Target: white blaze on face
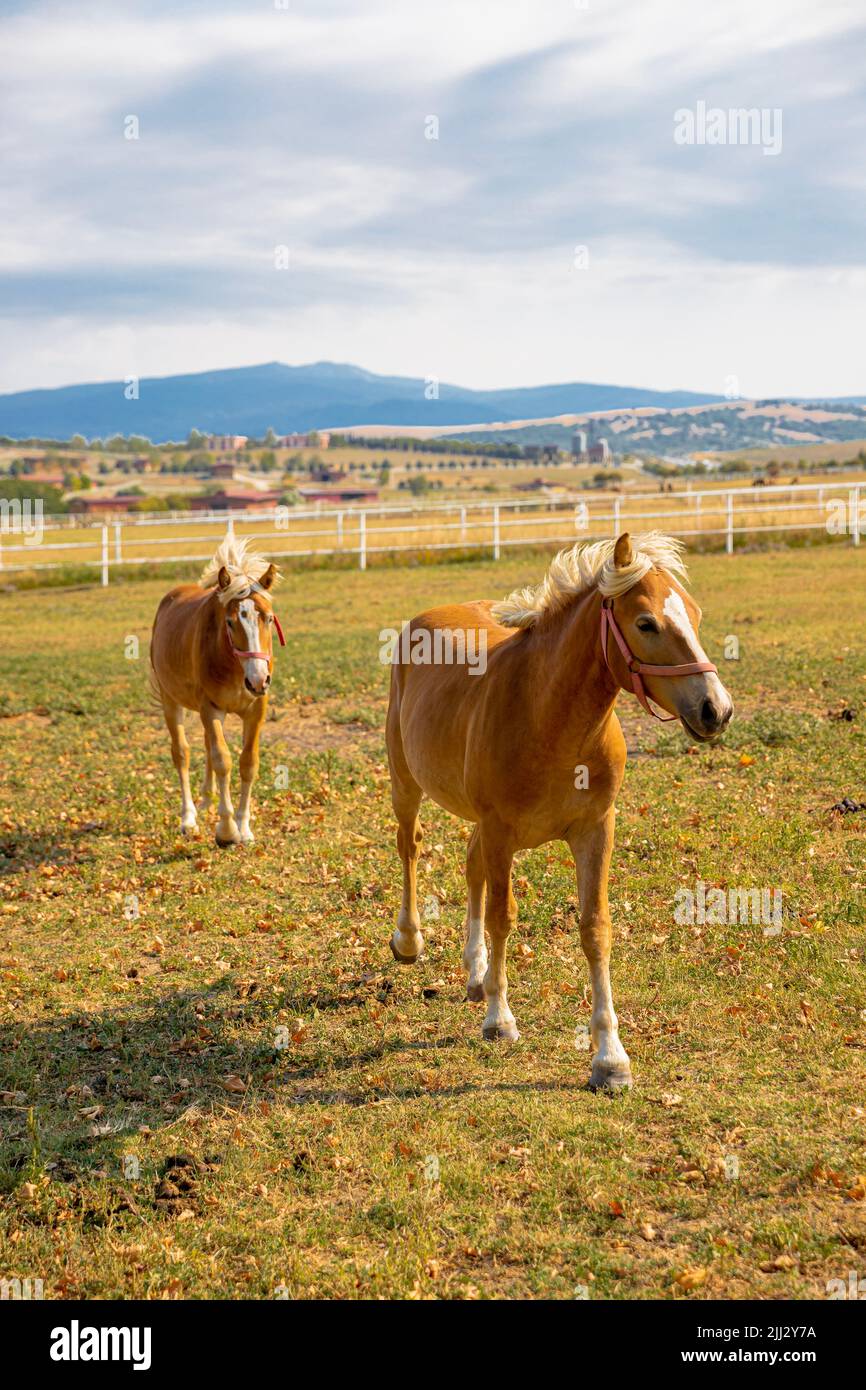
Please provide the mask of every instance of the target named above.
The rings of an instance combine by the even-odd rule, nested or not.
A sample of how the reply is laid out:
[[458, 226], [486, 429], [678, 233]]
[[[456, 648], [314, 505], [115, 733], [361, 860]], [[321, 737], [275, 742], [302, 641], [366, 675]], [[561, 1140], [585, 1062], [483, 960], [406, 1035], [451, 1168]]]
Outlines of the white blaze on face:
[[[255, 603], [249, 599], [241, 602], [238, 606], [237, 614], [246, 638], [247, 648], [252, 651], [264, 650], [260, 633], [260, 613]], [[262, 686], [268, 675], [268, 664], [266, 660], [252, 658], [243, 660], [244, 672], [251, 685], [257, 688]]]
[[690, 619], [687, 609], [681, 595], [674, 590], [670, 590], [665, 599], [663, 606], [663, 612], [668, 621], [677, 633], [682, 636], [696, 661], [704, 661], [708, 659]]
[[[689, 651], [695, 661], [703, 662], [709, 659], [698, 638], [681, 595], [672, 589], [666, 596], [663, 606], [663, 613], [670, 625], [685, 641]], [[729, 697], [717, 674], [712, 672], [708, 672], [685, 678], [686, 682], [702, 682], [704, 691], [715, 698], [718, 704], [722, 706], [729, 702]]]

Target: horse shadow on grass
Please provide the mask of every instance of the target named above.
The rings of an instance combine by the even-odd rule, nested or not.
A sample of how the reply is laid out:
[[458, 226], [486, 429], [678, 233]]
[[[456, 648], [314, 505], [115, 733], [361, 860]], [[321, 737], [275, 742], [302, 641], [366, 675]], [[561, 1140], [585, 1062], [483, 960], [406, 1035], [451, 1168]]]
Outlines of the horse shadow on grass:
[[[394, 1088], [357, 1079], [341, 1087], [338, 1076], [372, 1066], [395, 1054], [422, 1060], [472, 1044], [451, 1034], [428, 1040], [399, 1036], [356, 1050], [320, 1043], [282, 1046], [276, 1014], [287, 1007], [285, 999], [239, 997], [239, 983], [228, 976], [203, 989], [164, 993], [98, 1011], [79, 1010], [35, 1021], [3, 1022], [0, 1031], [0, 1193], [47, 1171], [57, 1177], [86, 1180], [88, 1173], [119, 1173], [125, 1156], [140, 1133], [160, 1134], [192, 1117], [234, 1111], [240, 1116], [264, 1101], [286, 1107], [362, 1107], [424, 1098], [432, 1102], [480, 1093], [576, 1092], [583, 1088], [578, 1081], [476, 1081], [440, 1086], [409, 1084]], [[289, 1002], [293, 1009], [309, 1009], [313, 997], [319, 1010], [350, 1009], [380, 996], [388, 975], [360, 977], [353, 990], [331, 993], [294, 991]]]
[[66, 868], [73, 864], [82, 864], [93, 857], [92, 840], [105, 828], [100, 824], [95, 823], [85, 826], [63, 828], [46, 832], [21, 830], [10, 834], [0, 835], [0, 879], [29, 871], [40, 865], [49, 864], [57, 868]]

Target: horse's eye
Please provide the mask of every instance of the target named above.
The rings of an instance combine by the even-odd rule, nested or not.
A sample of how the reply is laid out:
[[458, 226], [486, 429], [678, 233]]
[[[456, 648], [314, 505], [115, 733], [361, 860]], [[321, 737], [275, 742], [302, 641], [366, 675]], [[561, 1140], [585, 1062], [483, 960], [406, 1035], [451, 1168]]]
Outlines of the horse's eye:
[[658, 625], [654, 619], [646, 617], [638, 620], [636, 624], [640, 632], [654, 633], [658, 633], [659, 629]]

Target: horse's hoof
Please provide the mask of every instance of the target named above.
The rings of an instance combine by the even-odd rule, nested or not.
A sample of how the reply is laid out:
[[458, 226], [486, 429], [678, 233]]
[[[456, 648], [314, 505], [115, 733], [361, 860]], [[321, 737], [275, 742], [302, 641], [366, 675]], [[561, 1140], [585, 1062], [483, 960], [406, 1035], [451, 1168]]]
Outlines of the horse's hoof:
[[503, 1041], [514, 1042], [518, 1040], [520, 1036], [516, 1023], [512, 1022], [489, 1025], [484, 1025], [482, 1029], [482, 1038], [487, 1041]]
[[417, 962], [419, 953], [414, 955], [405, 955], [399, 952], [396, 947], [392, 937], [389, 941], [390, 948], [395, 959], [398, 963], [405, 964], [413, 964]]
[[239, 844], [240, 842], [239, 838], [221, 838], [217, 833], [215, 840], [218, 847], [223, 848], [233, 847]]
[[620, 1093], [632, 1087], [632, 1075], [629, 1067], [621, 1065], [607, 1066], [597, 1064], [593, 1066], [588, 1088], [594, 1092], [604, 1092], [612, 1094]]
[[467, 1001], [475, 1003], [484, 1002], [485, 997], [482, 984], [477, 984], [467, 985], [466, 996]]
[[198, 833], [198, 826], [196, 822], [185, 824], [181, 824], [181, 834], [185, 837], [195, 837]]

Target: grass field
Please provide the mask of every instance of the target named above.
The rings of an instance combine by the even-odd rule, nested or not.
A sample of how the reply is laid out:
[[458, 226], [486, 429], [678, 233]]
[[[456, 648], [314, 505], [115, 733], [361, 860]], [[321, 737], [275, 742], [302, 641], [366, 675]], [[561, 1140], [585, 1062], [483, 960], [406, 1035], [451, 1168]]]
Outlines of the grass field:
[[[567, 848], [553, 845], [517, 860], [518, 928], [510, 942], [510, 999], [523, 1039], [501, 1050], [480, 1041], [481, 1006], [465, 1003], [461, 962], [464, 827], [425, 802], [421, 887], [427, 949], [417, 968], [399, 968], [387, 950], [400, 888], [382, 736], [388, 670], [378, 660], [378, 632], [439, 600], [495, 596], [541, 572], [537, 556], [458, 566], [287, 575], [277, 601], [289, 645], [278, 656], [250, 850], [218, 851], [209, 824], [198, 842], [178, 838], [179, 801], [165, 730], [147, 695], [147, 639], [163, 582], [0, 595], [0, 894], [0, 1277], [43, 1279], [45, 1297], [652, 1298], [825, 1298], [827, 1279], [866, 1275], [866, 812], [831, 812], [843, 796], [866, 802], [866, 552], [842, 545], [811, 550], [693, 558], [693, 588], [704, 609], [704, 639], [736, 701], [738, 716], [719, 748], [696, 748], [620, 699], [631, 754], [621, 795], [612, 881], [614, 994], [636, 1089], [614, 1100], [585, 1091], [590, 1059], [574, 1042], [590, 1014]], [[673, 895], [695, 883], [782, 891], [783, 930], [771, 938], [758, 926], [677, 926]], [[740, 660], [721, 661], [725, 637], [739, 638]], [[201, 762], [199, 729], [189, 717], [196, 772]]]

